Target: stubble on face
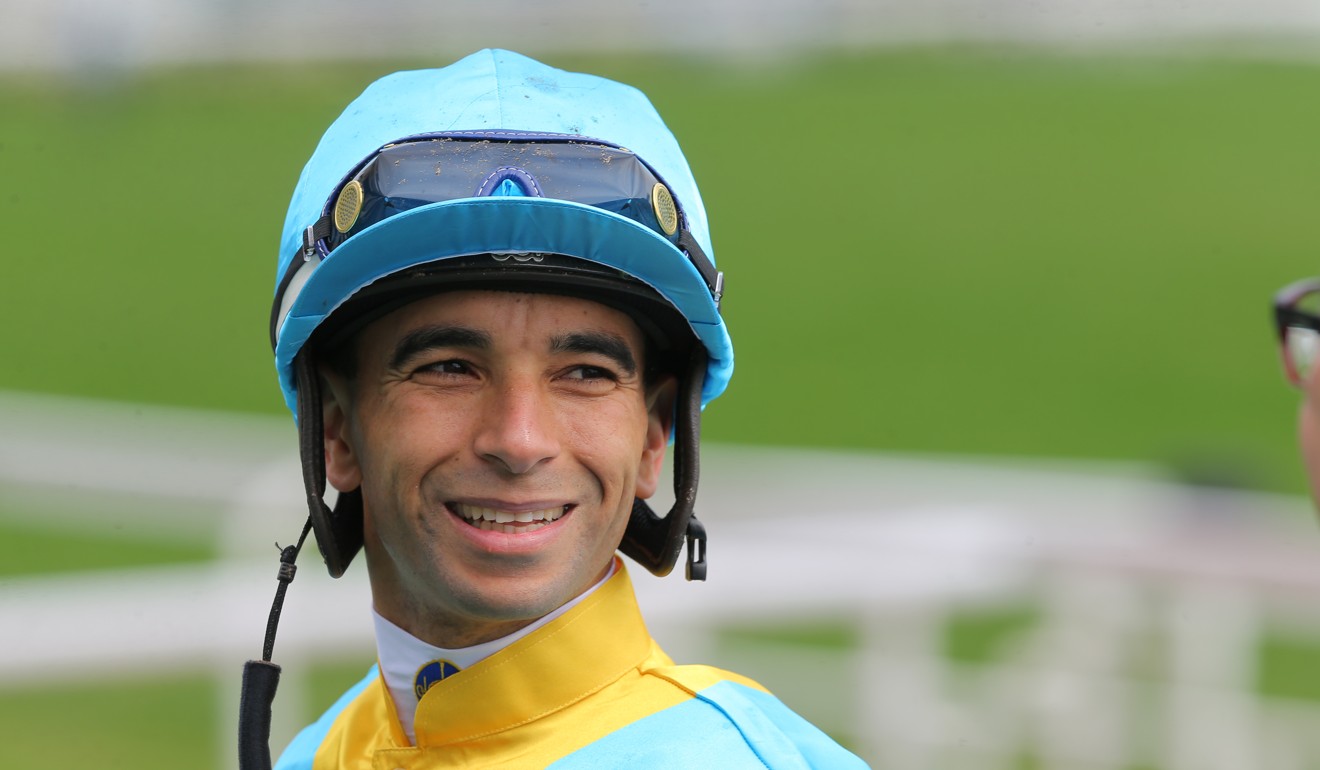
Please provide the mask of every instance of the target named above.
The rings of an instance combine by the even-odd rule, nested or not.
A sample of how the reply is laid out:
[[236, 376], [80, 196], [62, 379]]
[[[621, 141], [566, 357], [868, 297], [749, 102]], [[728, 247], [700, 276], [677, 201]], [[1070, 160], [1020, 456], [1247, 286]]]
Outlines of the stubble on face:
[[458, 292], [416, 302], [371, 324], [358, 337], [358, 369], [347, 417], [327, 406], [327, 455], [332, 484], [361, 484], [364, 494], [366, 555], [377, 611], [418, 637], [443, 647], [462, 647], [506, 635], [562, 605], [602, 578], [624, 531], [634, 495], [653, 494], [667, 438], [673, 383], [648, 391], [642, 380], [643, 339], [635, 324], [622, 313], [589, 301], [556, 296], [485, 292]]

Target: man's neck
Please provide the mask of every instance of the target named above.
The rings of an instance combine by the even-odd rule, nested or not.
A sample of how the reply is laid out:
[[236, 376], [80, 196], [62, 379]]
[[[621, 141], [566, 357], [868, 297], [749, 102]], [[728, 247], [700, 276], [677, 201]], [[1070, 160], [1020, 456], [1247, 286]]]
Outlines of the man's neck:
[[428, 602], [417, 593], [402, 589], [396, 575], [388, 570], [373, 570], [369, 560], [368, 570], [372, 586], [373, 608], [379, 616], [426, 644], [445, 649], [462, 649], [509, 637], [576, 602], [617, 571], [615, 555], [600, 571], [593, 580], [558, 606], [529, 617], [502, 619], [482, 617], [477, 613], [462, 612], [442, 601]]
[[390, 621], [374, 609], [378, 657], [382, 676], [392, 699], [402, 727], [410, 742], [415, 741], [414, 722], [418, 700], [415, 689], [417, 672], [423, 665], [436, 660], [447, 661], [461, 671], [502, 650], [566, 613], [599, 588], [618, 571], [617, 557], [611, 561], [603, 577], [579, 595], [547, 615], [529, 622], [522, 623], [519, 628], [504, 636], [460, 647], [444, 647], [431, 644]]

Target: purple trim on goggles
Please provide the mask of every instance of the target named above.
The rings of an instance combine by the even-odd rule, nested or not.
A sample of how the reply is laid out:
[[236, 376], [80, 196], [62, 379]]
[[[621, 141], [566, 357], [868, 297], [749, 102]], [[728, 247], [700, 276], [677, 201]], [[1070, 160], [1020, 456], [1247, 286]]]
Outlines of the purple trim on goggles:
[[519, 142], [534, 141], [595, 144], [620, 149], [625, 149], [618, 144], [586, 135], [500, 130], [483, 131], [479, 130], [461, 130], [417, 134], [402, 138], [389, 144], [399, 144], [430, 139], [447, 138]]
[[474, 193], [473, 197], [483, 197], [490, 196], [500, 184], [506, 181], [510, 181], [521, 189], [525, 197], [544, 197], [535, 177], [526, 171], [517, 167], [507, 166], [498, 168], [487, 177]]

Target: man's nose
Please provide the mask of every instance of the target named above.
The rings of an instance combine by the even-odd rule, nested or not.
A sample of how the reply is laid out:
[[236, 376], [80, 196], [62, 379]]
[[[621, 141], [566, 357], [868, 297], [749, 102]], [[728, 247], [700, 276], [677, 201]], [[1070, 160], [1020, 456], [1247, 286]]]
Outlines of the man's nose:
[[474, 451], [482, 458], [497, 465], [503, 470], [513, 474], [524, 474], [557, 456], [560, 450], [554, 415], [545, 394], [533, 384], [521, 380], [504, 384], [490, 392], [484, 404], [474, 444]]

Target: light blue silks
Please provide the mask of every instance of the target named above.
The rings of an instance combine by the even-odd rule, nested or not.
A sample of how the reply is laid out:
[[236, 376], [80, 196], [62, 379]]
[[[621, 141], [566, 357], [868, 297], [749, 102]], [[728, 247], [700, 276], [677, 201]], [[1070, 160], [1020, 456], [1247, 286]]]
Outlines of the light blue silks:
[[[450, 131], [529, 132], [572, 134], [604, 140], [630, 149], [660, 173], [685, 213], [693, 236], [714, 262], [706, 215], [697, 186], [678, 144], [645, 96], [635, 88], [590, 75], [557, 70], [521, 55], [503, 50], [481, 50], [446, 68], [396, 73], [374, 83], [328, 128], [296, 186], [284, 227], [276, 280], [285, 275], [292, 260], [301, 259], [303, 231], [318, 220], [327, 201], [350, 170], [385, 144], [416, 134]], [[276, 348], [276, 365], [287, 405], [297, 413], [292, 361], [318, 324], [356, 291], [382, 277], [415, 265], [453, 257], [492, 252], [548, 252], [577, 257], [617, 268], [649, 284], [678, 309], [705, 346], [710, 357], [702, 393], [703, 405], [724, 391], [733, 368], [732, 343], [710, 291], [695, 267], [674, 245], [650, 229], [623, 216], [564, 200], [501, 195], [442, 202], [419, 207], [378, 222], [342, 243], [310, 274], [280, 327]]]

